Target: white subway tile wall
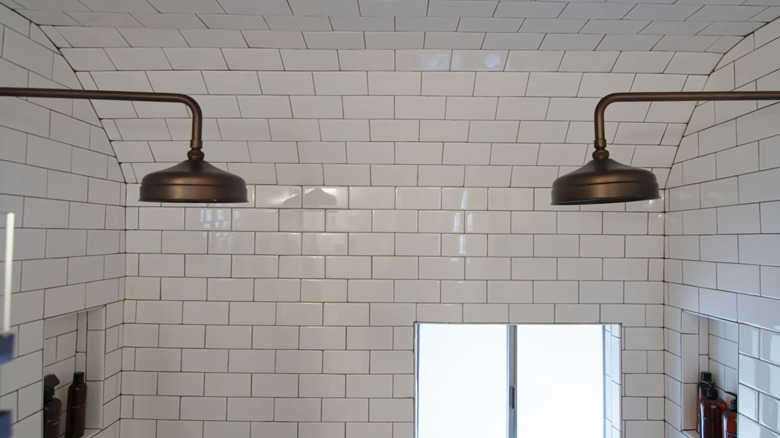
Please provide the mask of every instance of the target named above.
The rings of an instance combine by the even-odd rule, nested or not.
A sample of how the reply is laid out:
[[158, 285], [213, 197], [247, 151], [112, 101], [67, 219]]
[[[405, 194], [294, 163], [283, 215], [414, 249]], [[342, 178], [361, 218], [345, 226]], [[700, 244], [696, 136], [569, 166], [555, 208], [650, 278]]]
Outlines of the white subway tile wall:
[[[665, 279], [668, 295], [665, 323], [667, 341], [666, 366], [666, 408], [667, 436], [679, 436], [680, 430], [693, 428], [695, 423], [695, 394], [699, 371], [712, 371], [719, 388], [739, 394], [739, 433], [754, 436], [778, 436], [780, 430], [774, 409], [779, 395], [771, 387], [771, 374], [778, 364], [777, 357], [765, 354], [760, 339], [772, 339], [777, 336], [778, 316], [768, 317], [776, 306], [776, 283], [772, 279], [777, 262], [776, 251], [770, 250], [776, 236], [773, 225], [778, 220], [774, 206], [777, 197], [768, 186], [777, 182], [776, 162], [770, 158], [774, 153], [766, 149], [768, 161], [765, 165], [760, 146], [775, 143], [778, 134], [771, 124], [757, 123], [778, 114], [778, 105], [732, 102], [697, 106], [689, 123], [668, 182]], [[759, 45], [754, 38], [747, 38], [724, 57], [705, 85], [705, 89], [776, 89], [769, 78], [775, 75], [780, 65], [762, 57], [780, 38], [776, 25], [761, 32], [768, 38]], [[685, 312], [717, 318], [708, 322]], [[697, 351], [700, 356], [692, 358], [689, 353]]]
[[[16, 336], [14, 360], [2, 369], [0, 405], [13, 411], [14, 436], [41, 436], [42, 378], [44, 374], [55, 373], [61, 381], [56, 393], [63, 400], [67, 400], [67, 389], [74, 371], [85, 371], [90, 390], [87, 429], [103, 430], [103, 436], [118, 436], [120, 421], [120, 402], [124, 337], [125, 253], [125, 184], [113, 151], [93, 109], [88, 103], [63, 100], [2, 98], [2, 162], [2, 211], [17, 214], [15, 246], [12, 329]], [[0, 7], [2, 42], [0, 54], [1, 86], [79, 88], [79, 81], [60, 53], [36, 27], [7, 9]], [[86, 69], [97, 66], [91, 56], [105, 56], [104, 68], [114, 69], [114, 63], [125, 66], [124, 59], [115, 58], [100, 49], [73, 52], [84, 60], [80, 67]], [[128, 57], [147, 60], [147, 68], [171, 68], [157, 53], [127, 52]], [[146, 234], [130, 246], [160, 252], [159, 243], [155, 250], [154, 236]], [[170, 221], [168, 226], [176, 226], [175, 218], [166, 213], [161, 214]], [[131, 338], [143, 343], [142, 332], [136, 331]], [[154, 216], [144, 216], [143, 223], [154, 223]]]
[[[2, 84], [180, 92], [194, 95], [204, 108], [207, 159], [246, 178], [251, 202], [237, 205], [143, 204], [135, 200], [142, 175], [182, 159], [189, 132], [187, 114], [175, 106], [96, 104], [93, 109], [73, 103], [1, 98], [0, 205], [19, 214], [15, 331], [19, 334], [18, 358], [2, 370], [0, 404], [14, 408], [18, 436], [39, 436], [41, 408], [28, 400], [40, 390], [44, 319], [106, 305], [106, 329], [87, 342], [104, 342], [105, 360], [99, 364], [104, 401], [101, 437], [217, 437], [413, 437], [414, 323], [617, 323], [604, 340], [610, 355], [608, 413], [613, 436], [680, 436], [692, 418], [686, 408], [698, 370], [721, 362], [687, 364], [680, 355], [692, 330], [683, 309], [740, 323], [739, 338], [725, 337], [740, 348], [739, 377], [731, 373], [727, 385], [743, 395], [741, 423], [768, 436], [779, 433], [770, 375], [780, 362], [771, 349], [777, 326], [777, 195], [771, 191], [778, 177], [776, 105], [623, 104], [608, 113], [607, 135], [614, 158], [655, 171], [668, 186], [667, 201], [576, 208], [548, 206], [551, 181], [587, 161], [592, 138], [591, 111], [599, 97], [614, 91], [660, 91], [773, 87], [780, 27], [770, 24], [742, 42], [676, 27], [683, 36], [661, 36], [679, 15], [697, 12], [689, 6], [602, 5], [600, 25], [615, 27], [621, 37], [587, 34], [592, 12], [576, 5], [502, 3], [487, 15], [482, 5], [432, 1], [428, 17], [391, 17], [388, 2], [360, 1], [363, 16], [321, 17], [321, 5], [305, 1], [246, 3], [203, 0], [181, 11], [173, 1], [151, 2], [182, 30], [161, 29], [161, 16], [141, 0], [131, 14], [97, 14], [105, 27], [78, 27], [90, 14], [35, 15], [46, 34], [11, 11], [0, 9]], [[636, 20], [654, 20], [646, 30], [615, 19], [627, 15]], [[356, 15], [355, 2], [336, 2], [344, 15]], [[253, 25], [242, 14], [268, 14]], [[406, 16], [418, 3], [402, 2]], [[576, 37], [539, 32], [578, 32]]]

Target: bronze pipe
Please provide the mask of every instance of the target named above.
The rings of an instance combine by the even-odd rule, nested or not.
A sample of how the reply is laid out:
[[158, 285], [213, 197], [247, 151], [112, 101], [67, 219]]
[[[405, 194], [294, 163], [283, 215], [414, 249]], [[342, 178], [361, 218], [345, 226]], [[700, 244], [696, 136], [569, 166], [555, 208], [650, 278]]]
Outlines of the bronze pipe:
[[780, 91], [741, 91], [721, 92], [627, 92], [610, 94], [602, 98], [598, 103], [595, 109], [594, 119], [595, 129], [595, 138], [594, 145], [596, 149], [593, 154], [593, 159], [605, 159], [610, 156], [606, 150], [605, 125], [605, 112], [608, 105], [618, 102], [642, 102], [665, 101], [735, 101], [758, 100], [780, 100]]
[[197, 102], [191, 97], [183, 94], [123, 91], [17, 88], [0, 88], [0, 96], [20, 97], [86, 99], [182, 103], [190, 109], [192, 117], [192, 135], [186, 160], [170, 168], [150, 173], [143, 177], [139, 191], [139, 200], [151, 202], [202, 202], [211, 203], [216, 202], [227, 203], [247, 201], [246, 183], [241, 177], [222, 170], [205, 161], [202, 149], [202, 111]]
[[121, 91], [84, 90], [29, 88], [22, 88], [0, 87], [0, 96], [17, 97], [51, 98], [86, 99], [107, 100], [181, 103], [188, 107], [192, 115], [192, 131], [190, 145], [190, 150], [187, 155], [190, 160], [204, 160], [202, 149], [202, 111], [198, 103], [192, 97], [183, 94], [169, 93]]

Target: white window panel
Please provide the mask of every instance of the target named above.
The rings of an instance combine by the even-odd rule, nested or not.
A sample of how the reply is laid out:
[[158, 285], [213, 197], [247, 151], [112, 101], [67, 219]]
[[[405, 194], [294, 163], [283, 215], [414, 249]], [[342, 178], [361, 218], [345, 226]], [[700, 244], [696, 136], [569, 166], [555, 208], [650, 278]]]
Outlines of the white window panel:
[[[508, 401], [507, 348], [508, 329], [502, 325], [464, 326], [425, 324], [418, 326], [418, 377], [417, 436], [421, 438], [433, 438], [443, 436], [458, 438], [478, 436], [486, 438], [505, 438], [507, 434]], [[475, 422], [468, 419], [480, 419]]]

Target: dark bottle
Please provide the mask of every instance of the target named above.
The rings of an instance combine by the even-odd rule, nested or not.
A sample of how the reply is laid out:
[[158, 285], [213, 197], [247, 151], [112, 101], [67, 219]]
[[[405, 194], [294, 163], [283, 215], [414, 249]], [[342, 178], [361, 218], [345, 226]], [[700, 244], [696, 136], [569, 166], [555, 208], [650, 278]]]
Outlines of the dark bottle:
[[77, 438], [84, 435], [85, 427], [86, 402], [87, 392], [87, 387], [85, 380], [84, 372], [74, 372], [73, 381], [68, 390], [68, 398], [66, 420], [66, 429], [65, 434], [66, 438]]
[[699, 407], [702, 401], [705, 397], [706, 388], [707, 384], [712, 384], [712, 374], [709, 372], [701, 372], [697, 392], [697, 403], [696, 428], [698, 433], [701, 434], [701, 416]]
[[58, 398], [54, 397], [56, 387], [60, 382], [58, 378], [52, 374], [44, 376], [43, 431], [43, 438], [58, 438], [60, 433], [60, 417], [62, 409], [62, 403]]
[[719, 405], [721, 401], [718, 398], [718, 392], [711, 383], [706, 386], [705, 397], [699, 405], [701, 421], [701, 438], [721, 438], [722, 434], [721, 427], [721, 409]]
[[736, 396], [731, 399], [729, 409], [725, 410], [722, 414], [722, 426], [723, 438], [737, 438], [737, 400]]

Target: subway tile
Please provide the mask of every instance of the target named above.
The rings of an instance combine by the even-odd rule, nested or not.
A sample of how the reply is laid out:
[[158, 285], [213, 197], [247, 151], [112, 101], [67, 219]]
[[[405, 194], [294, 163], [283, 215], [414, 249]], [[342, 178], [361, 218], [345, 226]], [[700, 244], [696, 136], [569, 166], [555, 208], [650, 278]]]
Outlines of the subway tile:
[[[424, 71], [445, 70], [449, 70], [452, 54], [450, 50], [430, 50], [440, 48], [438, 47], [431, 47], [427, 50], [396, 50], [395, 55], [395, 60], [396, 70], [401, 71], [415, 71], [420, 70]], [[413, 49], [417, 43], [416, 38], [408, 43]], [[422, 38], [420, 38], [420, 48], [422, 48]], [[442, 46], [441, 49], [446, 49]], [[404, 47], [397, 47], [400, 49]]]
[[300, 347], [303, 349], [315, 349], [342, 350], [346, 348], [346, 328], [342, 327], [302, 327], [300, 330], [301, 341], [300, 339]]
[[316, 72], [313, 74], [315, 90], [317, 95], [368, 95], [367, 74], [363, 72]]
[[279, 51], [268, 49], [235, 49], [225, 48], [221, 50], [228, 68], [232, 70], [283, 70], [282, 60]]
[[258, 72], [261, 88], [264, 95], [278, 95], [282, 96], [289, 95], [314, 95], [314, 86], [313, 77], [310, 72]]
[[419, 140], [426, 142], [435, 141], [464, 142], [468, 140], [469, 122], [464, 120], [459, 121], [447, 120], [419, 120]]
[[[242, 33], [249, 47], [253, 47], [275, 49], [305, 49], [306, 47], [302, 33], [297, 29], [282, 29], [282, 27], [290, 27], [285, 23], [274, 23], [272, 19], [275, 30], [270, 31], [264, 30], [244, 30]], [[316, 20], [309, 17], [296, 17], [303, 20]], [[276, 19], [293, 18], [291, 17], [273, 17]], [[316, 26], [322, 23], [311, 23], [312, 26]]]
[[279, 51], [286, 71], [301, 71], [324, 70], [339, 70], [339, 62], [336, 50], [299, 50], [283, 49]]
[[[426, 32], [424, 46], [427, 49], [481, 49], [484, 38], [484, 34], [479, 32]], [[453, 62], [457, 62], [453, 57]]]
[[229, 47], [247, 47], [247, 43], [239, 30], [227, 29], [182, 29], [181, 33], [184, 38], [191, 47], [216, 47], [220, 48]]
[[422, 95], [457, 96], [472, 96], [474, 91], [475, 77], [475, 73], [471, 72], [424, 72], [422, 76]]
[[422, 279], [444, 279], [455, 280], [465, 278], [465, 267], [464, 260], [460, 258], [434, 257], [420, 257], [420, 273], [419, 277]]
[[359, 119], [385, 119], [392, 118], [394, 114], [394, 101], [393, 97], [387, 96], [343, 96], [344, 117], [352, 119], [354, 118]]
[[[368, 164], [392, 164], [393, 160], [393, 152], [394, 145], [392, 142], [364, 141], [349, 141], [347, 144], [347, 160], [349, 163]], [[358, 123], [363, 132], [361, 135], [366, 139], [366, 129], [370, 130], [370, 125], [363, 121], [353, 121]], [[367, 166], [363, 166], [364, 169], [371, 169]], [[370, 171], [367, 179], [370, 180]]]
[[[493, 51], [471, 50], [453, 50], [451, 69], [455, 71], [461, 70], [468, 71], [503, 71], [506, 61], [507, 55], [507, 51]], [[481, 48], [482, 42], [480, 40], [480, 46], [476, 48]], [[465, 46], [459, 46], [458, 49]]]
[[776, 136], [771, 138], [762, 140], [759, 141], [759, 152], [762, 158], [760, 165], [761, 171], [769, 168], [776, 167], [780, 160], [777, 153], [776, 144], [780, 140], [780, 136]]
[[369, 94], [374, 95], [386, 95], [390, 96], [399, 95], [420, 95], [421, 89], [421, 72], [373, 72], [368, 72], [368, 84]]

